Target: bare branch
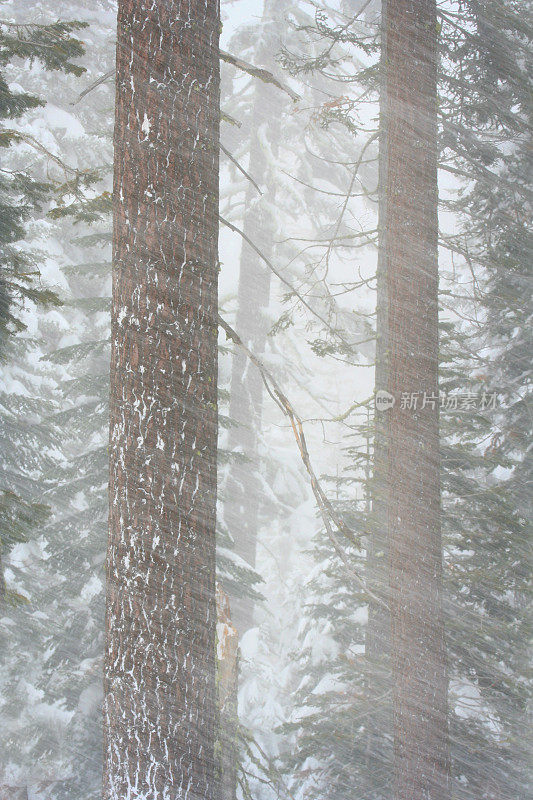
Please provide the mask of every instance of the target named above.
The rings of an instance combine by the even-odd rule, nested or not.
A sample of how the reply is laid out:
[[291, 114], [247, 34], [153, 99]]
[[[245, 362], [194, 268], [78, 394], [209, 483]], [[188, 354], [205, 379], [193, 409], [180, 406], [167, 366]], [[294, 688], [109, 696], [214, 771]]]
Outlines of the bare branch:
[[243, 231], [224, 218], [219, 216], [220, 222], [225, 225], [231, 230], [239, 234], [243, 239], [257, 254], [265, 263], [273, 273], [299, 300], [320, 322], [350, 350], [353, 346], [336, 330], [332, 327], [323, 316], [318, 313], [292, 285], [276, 268], [272, 263]]
[[220, 149], [238, 169], [252, 184], [257, 190], [260, 195], [262, 195], [262, 191], [256, 182], [249, 174], [232, 155], [220, 142]]
[[326, 260], [326, 268], [324, 278], [327, 276], [329, 269], [329, 264], [333, 241], [336, 239], [339, 233], [340, 229], [356, 179], [367, 148], [378, 138], [378, 133], [374, 133], [369, 138], [362, 149], [352, 175], [351, 180], [335, 229], [333, 236], [327, 250], [325, 258]]
[[242, 123], [230, 115], [226, 112], [224, 110], [220, 109], [220, 116], [222, 120], [241, 129]]
[[[225, 62], [229, 63], [241, 70], [265, 82], [273, 85], [288, 94], [294, 102], [300, 101], [300, 96], [287, 85], [283, 83], [269, 71], [263, 68], [257, 67], [220, 49], [220, 59]], [[78, 95], [77, 99], [70, 104], [75, 105], [84, 97], [100, 85], [114, 77], [116, 69], [111, 69], [91, 84]]]
[[115, 75], [115, 68], [107, 72], [79, 94], [76, 100], [72, 101], [70, 105], [76, 105], [81, 99], [92, 91], [100, 85], [107, 81]]
[[301, 97], [287, 85], [283, 83], [269, 71], [263, 68], [257, 67], [245, 61], [220, 49], [220, 59], [233, 65], [239, 69], [265, 82], [273, 85], [280, 89], [289, 95], [294, 102], [300, 101]]
[[289, 419], [302, 461], [309, 476], [312, 488], [326, 532], [337, 554], [343, 563], [345, 569], [350, 577], [354, 579], [366, 594], [382, 607], [386, 607], [384, 601], [368, 589], [364, 581], [349, 561], [336, 533], [333, 529], [332, 523], [336, 526], [337, 530], [345, 536], [353, 543], [360, 547], [359, 537], [354, 534], [337, 515], [330, 501], [322, 488], [314, 471], [311, 462], [301, 419], [275, 379], [260, 360], [244, 343], [237, 332], [218, 314], [218, 323], [224, 330], [228, 338], [235, 342], [246, 354], [250, 360], [259, 370], [263, 381], [268, 392], [285, 416]]

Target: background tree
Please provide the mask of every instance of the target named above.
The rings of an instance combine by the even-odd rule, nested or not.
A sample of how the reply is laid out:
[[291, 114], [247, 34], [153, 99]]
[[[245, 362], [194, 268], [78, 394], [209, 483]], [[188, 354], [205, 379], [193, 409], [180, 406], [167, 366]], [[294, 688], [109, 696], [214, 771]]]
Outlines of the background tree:
[[[77, 78], [86, 70], [75, 61], [84, 53], [83, 43], [73, 35], [85, 27], [84, 21], [60, 22], [47, 23], [23, 12], [20, 17], [7, 8], [0, 24], [0, 105], [1, 109], [0, 144], [5, 148], [0, 179], [1, 216], [0, 247], [2, 407], [1, 419], [2, 481], [0, 516], [7, 582], [2, 632], [1, 710], [4, 735], [0, 773], [0, 791], [4, 797], [25, 797], [32, 776], [40, 772], [38, 752], [31, 753], [36, 741], [31, 732], [39, 728], [43, 707], [32, 697], [33, 709], [28, 720], [27, 702], [32, 693], [35, 667], [46, 647], [42, 639], [44, 613], [38, 618], [42, 587], [47, 583], [46, 571], [42, 569], [43, 533], [51, 514], [46, 500], [47, 470], [56, 466], [57, 429], [52, 418], [55, 408], [53, 388], [45, 366], [38, 362], [45, 351], [36, 319], [43, 317], [53, 318], [61, 302], [48, 273], [45, 212], [67, 194], [84, 190], [93, 178], [88, 173], [64, 162], [48, 148], [49, 142], [35, 123], [38, 113], [47, 114], [46, 94], [37, 80], [26, 91], [16, 79], [21, 69], [57, 80]], [[32, 638], [38, 628], [43, 650], [35, 651], [36, 641]]]
[[[227, 497], [224, 508], [225, 523], [235, 540], [235, 551], [250, 567], [255, 568], [261, 492], [261, 482], [256, 473], [263, 401], [263, 382], [259, 371], [249, 365], [247, 357], [242, 349], [237, 349], [233, 354], [229, 412], [230, 419], [235, 423], [229, 431], [228, 447], [246, 456], [246, 460], [234, 460], [230, 467], [225, 492]], [[267, 259], [272, 259], [276, 236], [275, 211], [275, 187], [272, 174], [272, 163], [279, 145], [281, 117], [270, 110], [272, 88], [261, 81], [255, 81], [252, 126], [254, 133], [250, 148], [248, 169], [251, 176], [255, 175], [268, 190], [266, 197], [261, 197], [256, 187], [249, 183], [246, 192], [243, 231], [260, 249]], [[246, 345], [259, 357], [263, 355], [270, 324], [267, 314], [270, 298], [271, 271], [259, 255], [246, 241], [242, 243], [239, 271], [238, 304], [235, 326]], [[273, 1], [264, 3], [261, 38], [255, 53], [256, 63], [271, 70], [275, 67], [274, 56], [279, 46], [274, 20], [282, 13], [282, 5]], [[253, 601], [251, 597], [234, 598], [232, 600], [232, 617], [240, 635], [253, 626]]]
[[[2, 221], [0, 228], [0, 358], [5, 365], [10, 359], [9, 338], [26, 327], [18, 312], [28, 302], [49, 306], [58, 304], [58, 298], [52, 291], [38, 285], [36, 279], [39, 274], [37, 259], [19, 245], [25, 234], [24, 222], [32, 213], [37, 214], [52, 196], [53, 184], [24, 169], [10, 168], [8, 159], [0, 177], [0, 213]], [[28, 110], [44, 105], [44, 101], [31, 93], [11, 89], [6, 81], [5, 68], [16, 59], [26, 59], [31, 63], [38, 61], [47, 69], [82, 75], [83, 69], [73, 61], [83, 53], [82, 43], [70, 34], [84, 27], [80, 22], [57, 22], [52, 25], [19, 24], [0, 18], [0, 147], [8, 148], [24, 142], [46, 158], [46, 150], [39, 142], [12, 127]], [[8, 552], [15, 543], [25, 541], [33, 527], [38, 526], [46, 515], [44, 506], [31, 500], [30, 480], [12, 465], [5, 463], [0, 498], [0, 518], [2, 531], [0, 557]], [[18, 423], [23, 408], [19, 402], [16, 420], [7, 403], [1, 419], [2, 452], [6, 453], [15, 442], [29, 454], [33, 427]], [[6, 589], [0, 560], [0, 596], [5, 597]]]
[[[441, 389], [455, 394], [456, 410], [442, 410], [441, 467], [449, 660], [451, 677], [450, 712], [453, 797], [470, 798], [493, 792], [512, 797], [526, 785], [524, 753], [511, 729], [526, 706], [522, 668], [498, 666], [493, 654], [505, 652], [503, 631], [507, 623], [523, 631], [523, 615], [506, 586], [517, 579], [516, 567], [508, 571], [509, 564], [522, 562], [526, 523], [518, 517], [504, 485], [511, 466], [500, 449], [486, 446], [495, 432], [497, 413], [481, 409], [479, 404], [492, 379], [497, 331], [481, 324], [483, 295], [494, 283], [484, 283], [496, 263], [492, 246], [500, 220], [505, 227], [505, 246], [514, 269], [501, 268], [497, 301], [502, 315], [517, 322], [514, 283], [527, 261], [528, 244], [520, 221], [526, 198], [522, 181], [499, 181], [496, 166], [501, 159], [503, 172], [516, 166], [516, 156], [509, 157], [509, 142], [516, 142], [516, 155], [522, 151], [527, 134], [527, 24], [515, 4], [495, 4], [485, 10], [478, 3], [464, 3], [440, 11], [442, 60], [440, 72], [441, 177], [444, 188], [441, 198]], [[365, 700], [354, 698], [352, 712], [345, 712], [342, 736], [328, 731], [322, 715], [335, 699], [344, 709], [350, 696], [347, 687], [358, 693], [360, 681], [347, 660], [350, 638], [342, 634], [349, 629], [349, 621], [332, 636], [337, 658], [324, 664], [320, 673], [325, 688], [334, 677], [343, 676], [333, 691], [308, 690], [315, 669], [302, 650], [302, 705], [309, 716], [290, 729], [300, 731], [301, 749], [295, 748], [295, 764], [319, 754], [307, 771], [308, 781], [324, 776], [329, 797], [344, 793], [350, 784], [372, 797], [390, 797], [389, 725], [377, 726], [377, 703], [390, 710], [389, 678], [385, 669], [385, 692], [380, 692], [377, 664], [367, 659], [372, 714]], [[318, 592], [304, 629], [308, 642], [314, 619], [339, 619], [343, 608], [362, 603], [359, 593], [347, 590], [343, 571], [339, 568], [335, 579], [336, 593]], [[359, 479], [364, 479], [366, 425], [359, 425], [352, 450], [354, 467], [359, 465]], [[367, 581], [376, 592], [384, 581], [372, 573], [373, 549], [370, 545], [366, 565]], [[515, 397], [514, 408], [527, 413], [527, 389], [522, 388]], [[360, 633], [352, 615], [352, 653], [360, 646]], [[368, 521], [369, 545], [376, 534], [376, 509]], [[520, 326], [513, 325], [518, 356], [524, 343]], [[321, 753], [321, 741], [335, 741], [330, 759]], [[498, 712], [502, 699], [514, 696], [515, 707]], [[527, 597], [528, 568], [520, 579], [522, 598]], [[367, 641], [372, 638], [373, 614], [370, 601]], [[478, 402], [478, 411], [467, 409], [467, 393]], [[341, 494], [348, 515], [349, 499], [347, 482]], [[386, 560], [385, 536], [375, 550]], [[378, 343], [384, 329], [378, 301]], [[473, 649], [472, 631], [477, 625], [481, 633]], [[377, 453], [374, 462], [373, 500], [376, 492]], [[323, 36], [333, 37], [335, 29], [323, 27]], [[360, 774], [366, 758], [374, 767]], [[377, 651], [383, 653], [387, 640], [382, 638]], [[376, 368], [384, 370], [383, 350]], [[515, 542], [514, 556], [504, 543]], [[364, 514], [356, 523], [356, 529], [365, 525]], [[487, 762], [497, 766], [487, 777]], [[512, 723], [507, 738], [504, 719]], [[374, 744], [368, 747], [370, 725]], [[354, 742], [351, 764], [349, 742]], [[527, 382], [527, 370], [519, 369]]]
[[[393, 682], [395, 800], [448, 799], [447, 679], [442, 600], [442, 554], [440, 508], [440, 470], [437, 373], [438, 367], [437, 70], [437, 27], [436, 4], [432, 1], [388, 0], [385, 7], [386, 65], [386, 188], [385, 223], [387, 231], [386, 253], [388, 366], [388, 389], [398, 402], [388, 413], [387, 436], [388, 452], [387, 513], [389, 545], [391, 636], [391, 659]], [[420, 393], [420, 398], [434, 398], [419, 408], [402, 407], [401, 398], [406, 393]]]

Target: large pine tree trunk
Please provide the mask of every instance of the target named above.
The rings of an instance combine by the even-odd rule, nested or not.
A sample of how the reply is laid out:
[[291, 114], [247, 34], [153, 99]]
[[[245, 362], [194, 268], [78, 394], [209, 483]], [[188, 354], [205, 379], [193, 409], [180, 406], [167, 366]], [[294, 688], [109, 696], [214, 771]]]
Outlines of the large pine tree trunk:
[[[395, 769], [395, 800], [444, 800], [448, 797], [447, 690], [442, 602], [442, 552], [440, 526], [439, 435], [437, 388], [438, 343], [437, 172], [437, 21], [435, 0], [387, 0], [385, 25], [387, 42], [385, 110], [386, 120], [386, 264], [388, 307], [388, 389], [396, 398], [396, 405], [388, 413], [388, 530], [390, 538], [390, 594], [393, 685]], [[418, 393], [417, 409], [401, 407], [401, 393]]]
[[[261, 492], [259, 476], [259, 441], [261, 429], [263, 398], [263, 383], [260, 373], [249, 361], [242, 348], [237, 348], [233, 356], [230, 401], [230, 418], [238, 424], [230, 430], [229, 445], [232, 450], [242, 453], [249, 459], [248, 463], [235, 462], [231, 466], [227, 482], [224, 517], [235, 543], [234, 550], [250, 567], [255, 568]], [[252, 136], [249, 165], [249, 174], [266, 187], [266, 192], [261, 198], [252, 184], [247, 187], [243, 228], [245, 235], [253, 241], [268, 259], [273, 257], [275, 234], [275, 185], [273, 181], [271, 159], [276, 156], [280, 132], [280, 114], [272, 112], [272, 103], [276, 99], [270, 86], [257, 79], [252, 118]], [[264, 353], [269, 324], [266, 314], [270, 300], [271, 274], [265, 263], [247, 243], [243, 242], [240, 263], [236, 329], [246, 346], [259, 357]], [[256, 55], [256, 63], [269, 69], [275, 69], [274, 56], [279, 45], [275, 31], [276, 15], [281, 14], [282, 7], [279, 0], [265, 0], [262, 24], [262, 36]], [[253, 601], [247, 597], [233, 597], [231, 603], [234, 623], [241, 637], [253, 624]]]
[[219, 100], [219, 12], [217, 0], [119, 0], [115, 146], [110, 468], [110, 533], [108, 553], [105, 682], [104, 800], [179, 800], [213, 800], [215, 796], [215, 524], [217, 420], [217, 284]]

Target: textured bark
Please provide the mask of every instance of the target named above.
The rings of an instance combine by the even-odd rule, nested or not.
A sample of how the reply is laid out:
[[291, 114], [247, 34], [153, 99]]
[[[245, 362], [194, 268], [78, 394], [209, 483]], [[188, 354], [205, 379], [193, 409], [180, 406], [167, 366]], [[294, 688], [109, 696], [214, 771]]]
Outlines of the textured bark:
[[216, 797], [214, 748], [216, 715], [215, 666], [215, 527], [217, 427], [218, 123], [219, 114], [218, 3], [213, 0], [119, 0], [115, 145], [110, 460], [110, 532], [107, 566], [107, 596], [104, 723], [105, 727], [104, 800], [212, 800]]
[[[232, 464], [227, 481], [224, 517], [235, 544], [234, 550], [250, 567], [255, 568], [261, 492], [261, 485], [258, 478], [259, 460], [258, 446], [261, 428], [263, 397], [263, 384], [259, 371], [251, 364], [242, 348], [237, 348], [233, 356], [230, 401], [230, 418], [239, 424], [230, 430], [229, 445], [232, 450], [245, 454], [249, 462]], [[243, 231], [259, 248], [268, 259], [272, 259], [275, 239], [275, 185], [272, 175], [267, 148], [275, 158], [280, 132], [280, 114], [272, 113], [273, 89], [258, 79], [256, 83], [252, 123], [253, 137], [251, 142], [249, 174], [267, 188], [265, 193], [261, 198], [253, 186], [247, 186]], [[259, 357], [264, 353], [269, 324], [265, 315], [270, 299], [271, 274], [264, 262], [247, 243], [243, 242], [240, 264], [238, 294], [238, 306], [235, 328], [247, 347]], [[275, 32], [276, 19], [283, 9], [279, 0], [265, 0], [262, 25], [263, 35], [256, 56], [257, 63], [270, 69], [275, 67], [274, 56], [279, 45]], [[232, 597], [233, 621], [241, 637], [253, 624], [253, 600], [248, 597]]]
[[[388, 525], [390, 540], [390, 595], [392, 648], [395, 770], [395, 800], [445, 800], [448, 796], [447, 689], [442, 604], [442, 552], [440, 526], [439, 435], [438, 402], [424, 404], [422, 399], [437, 395], [438, 335], [437, 183], [437, 21], [435, 0], [386, 0], [387, 59], [385, 105], [387, 137], [387, 177], [385, 219], [389, 356], [388, 365], [388, 389], [396, 398], [396, 405], [388, 413]], [[419, 392], [418, 409], [402, 408], [401, 392]]]

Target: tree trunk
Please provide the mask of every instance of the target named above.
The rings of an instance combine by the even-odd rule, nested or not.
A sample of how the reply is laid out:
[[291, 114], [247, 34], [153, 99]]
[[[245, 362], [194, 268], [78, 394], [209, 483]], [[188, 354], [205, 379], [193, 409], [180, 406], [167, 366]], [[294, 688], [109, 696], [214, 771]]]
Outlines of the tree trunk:
[[217, 340], [219, 81], [219, 9], [216, 0], [119, 0], [115, 145], [110, 458], [110, 532], [108, 552], [104, 723], [105, 727], [104, 800], [215, 800], [215, 745], [216, 713], [215, 670], [215, 523], [217, 424]]
[[[390, 596], [394, 718], [395, 800], [445, 800], [448, 796], [447, 685], [442, 604], [442, 551], [440, 525], [439, 436], [437, 386], [438, 346], [437, 77], [437, 21], [435, 0], [387, 0], [385, 25], [387, 46], [385, 95], [387, 174], [385, 217], [389, 355], [388, 364], [388, 388], [397, 403], [388, 413], [388, 528], [390, 539]], [[417, 393], [417, 409], [401, 401], [402, 393]]]
[[[224, 517], [235, 544], [235, 551], [251, 568], [255, 568], [261, 494], [262, 490], [258, 476], [259, 464], [258, 451], [262, 417], [263, 383], [259, 372], [249, 361], [242, 348], [237, 348], [233, 356], [230, 401], [230, 418], [238, 424], [229, 433], [229, 445], [232, 450], [243, 453], [249, 459], [248, 463], [232, 463], [228, 476]], [[247, 187], [243, 228], [245, 235], [254, 241], [267, 258], [272, 259], [275, 236], [275, 182], [272, 175], [270, 159], [277, 154], [280, 131], [280, 113], [272, 113], [272, 104], [276, 98], [270, 86], [257, 79], [255, 89], [249, 169], [250, 175], [266, 186], [266, 192], [261, 198], [252, 184]], [[238, 305], [235, 327], [246, 346], [259, 357], [264, 353], [269, 324], [265, 314], [270, 301], [271, 272], [263, 261], [247, 243], [243, 241], [240, 263], [238, 294]], [[275, 69], [274, 57], [278, 44], [275, 31], [276, 20], [283, 8], [278, 0], [265, 0], [262, 27], [263, 33], [256, 57], [256, 63], [268, 69]], [[253, 600], [248, 597], [234, 597], [231, 601], [234, 622], [241, 637], [253, 624]]]
[[[392, 726], [390, 647], [391, 643], [390, 620], [389, 609], [370, 599], [365, 642], [366, 693], [368, 706], [372, 711], [367, 720], [366, 764], [365, 789], [371, 797], [386, 797], [390, 780], [392, 753], [389, 734]], [[388, 305], [386, 258], [387, 247], [386, 202], [387, 129], [384, 98], [386, 93], [387, 59], [385, 22], [387, 17], [386, 0], [381, 1], [380, 61], [380, 90], [379, 189], [378, 222], [379, 242], [377, 274], [375, 381], [376, 393], [387, 389], [389, 380]], [[374, 449], [371, 489], [372, 502], [366, 562], [366, 581], [372, 592], [388, 604], [389, 535], [388, 530], [388, 447], [387, 412], [375, 406]]]

